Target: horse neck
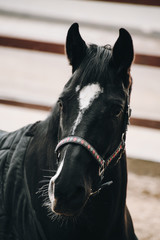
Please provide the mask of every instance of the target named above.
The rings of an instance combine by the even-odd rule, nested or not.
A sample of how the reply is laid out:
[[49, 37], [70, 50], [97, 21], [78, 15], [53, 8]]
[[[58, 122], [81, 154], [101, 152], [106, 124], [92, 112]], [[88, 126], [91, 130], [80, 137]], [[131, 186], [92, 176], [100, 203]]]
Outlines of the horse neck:
[[41, 122], [37, 128], [37, 132], [34, 138], [35, 144], [38, 146], [35, 146], [36, 151], [39, 163], [42, 165], [40, 167], [52, 170], [55, 169], [55, 165], [54, 167], [56, 161], [55, 148], [58, 142], [58, 120], [54, 115], [54, 117], [51, 115], [45, 120]]
[[38, 185], [41, 180], [44, 180], [44, 175], [51, 175], [51, 172], [47, 171], [55, 169], [56, 164], [55, 151], [55, 147], [57, 144], [57, 121], [56, 117], [49, 116], [46, 120], [38, 122], [35, 126], [32, 134], [33, 136], [31, 139], [30, 143], [27, 150], [25, 160], [25, 165], [27, 177], [28, 184], [30, 187], [30, 191], [33, 196], [38, 189]]
[[[124, 151], [124, 153], [119, 161], [115, 166], [110, 169], [109, 170], [107, 174], [109, 175], [110, 180], [114, 181], [113, 182], [113, 187], [111, 186], [113, 192], [116, 197], [114, 201], [118, 203], [120, 205], [121, 209], [124, 209], [126, 203], [126, 199], [127, 181], [127, 165], [126, 154]], [[108, 176], [107, 177], [108, 179]]]
[[[109, 180], [108, 179], [113, 181], [113, 183], [106, 192], [104, 188], [101, 199], [104, 204], [105, 207], [105, 203], [109, 202], [109, 213], [106, 207], [106, 213], [104, 209], [103, 210], [104, 218], [104, 222], [108, 223], [108, 228], [110, 232], [107, 232], [106, 235], [109, 236], [111, 231], [113, 235], [114, 233], [114, 229], [118, 229], [115, 231], [117, 231], [116, 236], [118, 236], [118, 232], [119, 230], [119, 234], [125, 234], [125, 229], [121, 226], [125, 226], [125, 222], [126, 202], [126, 198], [127, 178], [127, 167], [126, 154], [124, 153], [117, 165], [110, 169], [106, 172], [106, 176], [108, 174], [105, 179], [105, 180]], [[115, 240], [114, 235], [113, 237]], [[119, 228], [122, 227], [121, 229]]]

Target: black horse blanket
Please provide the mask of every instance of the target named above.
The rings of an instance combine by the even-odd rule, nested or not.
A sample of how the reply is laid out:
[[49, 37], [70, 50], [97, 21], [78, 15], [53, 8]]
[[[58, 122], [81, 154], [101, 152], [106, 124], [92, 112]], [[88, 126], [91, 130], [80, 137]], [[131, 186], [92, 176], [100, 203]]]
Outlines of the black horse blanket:
[[14, 132], [8, 133], [0, 130], [0, 240], [37, 240], [46, 239], [31, 203], [31, 199], [27, 182], [25, 167], [25, 155], [29, 144], [32, 138], [31, 130], [33, 127], [33, 125], [29, 125]]

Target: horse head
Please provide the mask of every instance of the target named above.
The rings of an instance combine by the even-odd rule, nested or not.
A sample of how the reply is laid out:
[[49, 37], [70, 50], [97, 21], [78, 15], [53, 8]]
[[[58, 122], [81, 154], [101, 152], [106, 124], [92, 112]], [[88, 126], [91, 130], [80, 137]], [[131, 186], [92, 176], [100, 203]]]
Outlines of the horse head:
[[[51, 210], [59, 215], [68, 216], [74, 216], [81, 213], [91, 195], [97, 188], [101, 180], [100, 172], [99, 174], [100, 165], [96, 159], [107, 159], [114, 153], [118, 146], [126, 129], [127, 122], [126, 117], [126, 111], [128, 111], [128, 101], [130, 94], [132, 82], [130, 73], [130, 69], [133, 59], [133, 46], [130, 34], [124, 29], [120, 29], [119, 36], [113, 47], [109, 45], [99, 46], [93, 44], [87, 45], [80, 35], [78, 24], [74, 23], [69, 29], [66, 42], [66, 50], [67, 56], [72, 67], [72, 76], [65, 86], [55, 106], [58, 112], [58, 117], [59, 121], [57, 141], [59, 142], [64, 139], [65, 143], [62, 142], [57, 148], [57, 163], [58, 165], [56, 174], [51, 178], [48, 190]], [[112, 165], [117, 159], [115, 158], [110, 164]], [[92, 156], [96, 153], [96, 157]]]

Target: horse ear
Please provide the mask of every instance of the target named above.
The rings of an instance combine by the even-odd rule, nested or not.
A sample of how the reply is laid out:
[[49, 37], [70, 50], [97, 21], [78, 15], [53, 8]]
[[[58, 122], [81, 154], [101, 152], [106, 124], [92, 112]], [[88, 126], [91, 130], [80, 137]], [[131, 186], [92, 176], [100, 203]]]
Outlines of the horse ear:
[[133, 44], [131, 36], [125, 29], [121, 28], [119, 31], [119, 36], [113, 48], [113, 54], [112, 56], [114, 64], [117, 66], [119, 71], [123, 70], [127, 71], [130, 67], [132, 63], [134, 56]]
[[82, 38], [79, 32], [79, 25], [77, 23], [73, 23], [68, 31], [68, 32], [66, 40], [66, 50], [67, 56], [69, 60], [69, 61], [73, 68], [73, 72], [75, 71], [78, 66], [79, 66], [86, 54], [87, 46], [85, 42]]

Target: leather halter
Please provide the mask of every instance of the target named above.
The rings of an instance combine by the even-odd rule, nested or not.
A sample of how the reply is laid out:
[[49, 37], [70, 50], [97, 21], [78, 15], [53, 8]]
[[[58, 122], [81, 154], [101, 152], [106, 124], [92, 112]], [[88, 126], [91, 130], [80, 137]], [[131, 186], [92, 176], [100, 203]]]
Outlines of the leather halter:
[[121, 157], [122, 153], [124, 150], [125, 146], [125, 142], [122, 136], [122, 139], [120, 143], [112, 155], [108, 158], [106, 160], [101, 157], [98, 153], [93, 146], [84, 139], [80, 137], [76, 136], [68, 136], [60, 141], [56, 147], [55, 152], [56, 152], [63, 146], [67, 144], [71, 143], [75, 144], [80, 145], [87, 149], [95, 159], [98, 163], [100, 165], [99, 172], [99, 176], [101, 176], [103, 175], [105, 170], [112, 161], [119, 155], [119, 159], [118, 157], [117, 162]]
[[[87, 149], [98, 163], [100, 165], [99, 170], [99, 175], [101, 178], [101, 183], [105, 175], [104, 174], [105, 170], [113, 160], [117, 160], [116, 161], [115, 165], [121, 159], [123, 152], [124, 154], [125, 148], [126, 132], [129, 124], [130, 122], [131, 111], [129, 97], [129, 92], [127, 95], [127, 98], [125, 110], [125, 119], [123, 132], [121, 138], [121, 140], [118, 146], [115, 151], [111, 154], [109, 158], [105, 159], [102, 158], [98, 153], [93, 146], [84, 139], [78, 136], [68, 136], [62, 139], [57, 145], [55, 151], [57, 154], [58, 156], [58, 150], [59, 152], [60, 148], [67, 144], [75, 144], [83, 146], [86, 150]], [[100, 185], [99, 189], [96, 191], [91, 193], [91, 195], [94, 195], [100, 192], [101, 189], [106, 186], [112, 184], [112, 181]]]

